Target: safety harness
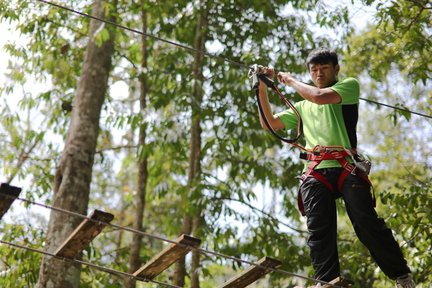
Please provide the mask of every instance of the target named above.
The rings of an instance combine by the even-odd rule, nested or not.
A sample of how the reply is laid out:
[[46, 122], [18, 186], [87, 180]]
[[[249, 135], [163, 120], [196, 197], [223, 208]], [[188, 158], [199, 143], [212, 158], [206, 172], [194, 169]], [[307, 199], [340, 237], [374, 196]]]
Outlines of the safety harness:
[[[340, 146], [315, 146], [311, 151], [296, 143], [303, 133], [301, 116], [292, 103], [279, 91], [274, 82], [261, 72], [262, 66], [254, 64], [249, 71], [249, 76], [253, 81], [253, 88], [255, 91], [259, 109], [263, 120], [270, 132], [276, 137], [282, 141], [299, 148], [304, 151], [300, 153], [300, 158], [311, 162], [307, 168], [305, 173], [300, 177], [303, 182], [309, 177], [312, 177], [327, 187], [331, 191], [335, 193], [342, 190], [342, 186], [347, 176], [351, 174], [359, 176], [372, 187], [372, 184], [369, 179], [368, 175], [372, 164], [367, 159], [363, 159], [355, 150], [350, 150]], [[261, 80], [279, 96], [295, 113], [298, 120], [297, 134], [294, 139], [287, 139], [277, 134], [271, 126], [265, 116], [259, 96], [259, 80]], [[343, 169], [338, 179], [337, 187], [335, 187], [319, 172], [315, 169], [323, 160], [337, 160]], [[300, 189], [297, 197], [298, 207], [302, 216], [304, 216], [305, 212]], [[373, 192], [373, 203], [375, 208], [375, 196]], [[352, 162], [346, 160], [351, 158]]]
[[[305, 173], [301, 176], [301, 180], [304, 181], [310, 176], [314, 178], [325, 186], [334, 193], [342, 190], [343, 183], [348, 175], [352, 174], [360, 177], [372, 187], [372, 184], [369, 179], [368, 176], [370, 169], [370, 162], [364, 159], [360, 159], [358, 155], [352, 151], [347, 149], [341, 150], [334, 150], [324, 147], [316, 146], [313, 153], [300, 153], [300, 158], [311, 162], [307, 168]], [[337, 187], [335, 187], [319, 172], [315, 168], [324, 160], [337, 160], [343, 169], [337, 181]], [[300, 212], [304, 217], [305, 212], [301, 195], [300, 190], [299, 191], [297, 199]], [[375, 197], [373, 193], [373, 203], [375, 208]], [[348, 158], [353, 160], [353, 163], [349, 163]]]

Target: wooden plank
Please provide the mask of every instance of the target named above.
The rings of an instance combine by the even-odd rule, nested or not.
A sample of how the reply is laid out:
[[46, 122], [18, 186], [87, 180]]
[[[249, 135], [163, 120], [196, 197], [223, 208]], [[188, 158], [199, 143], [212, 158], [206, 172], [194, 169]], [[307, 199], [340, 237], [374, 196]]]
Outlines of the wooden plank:
[[3, 216], [8, 210], [14, 201], [19, 195], [20, 194], [22, 189], [18, 187], [12, 186], [6, 183], [1, 183], [0, 188], [0, 220]]
[[134, 276], [139, 277], [145, 278], [150, 280], [154, 278], [193, 249], [199, 246], [201, 242], [201, 240], [188, 235], [183, 234], [174, 241], [177, 243], [173, 243], [154, 257], [147, 263], [133, 274]]
[[[351, 288], [354, 283], [353, 282], [353, 281], [346, 279], [342, 277], [338, 277], [328, 282], [332, 285], [326, 284], [322, 285], [319, 287], [328, 288], [332, 288], [336, 286], [337, 287]], [[296, 286], [293, 288], [306, 288], [308, 287], [300, 286]], [[316, 287], [316, 285], [312, 286], [307, 286], [310, 287]]]
[[[348, 287], [346, 288], [352, 287], [353, 282], [352, 281], [341, 277], [338, 277], [329, 282], [330, 284], [335, 285], [342, 287]], [[324, 285], [324, 287], [333, 287], [335, 286], [328, 285]]]
[[259, 261], [255, 262], [258, 266], [253, 265], [236, 277], [233, 278], [223, 284], [220, 288], [240, 288], [245, 287], [249, 285], [270, 272], [272, 271], [259, 266], [265, 266], [271, 268], [275, 268], [279, 267], [282, 263], [278, 260], [267, 257], [262, 257]]
[[105, 223], [108, 223], [112, 221], [114, 217], [112, 214], [102, 211], [98, 210], [94, 210], [92, 214], [88, 217], [91, 219], [84, 219], [81, 223], [62, 244], [55, 253], [58, 256], [72, 259], [79, 255], [84, 248], [88, 246], [91, 241], [98, 235], [100, 234], [103, 229], [106, 225]]

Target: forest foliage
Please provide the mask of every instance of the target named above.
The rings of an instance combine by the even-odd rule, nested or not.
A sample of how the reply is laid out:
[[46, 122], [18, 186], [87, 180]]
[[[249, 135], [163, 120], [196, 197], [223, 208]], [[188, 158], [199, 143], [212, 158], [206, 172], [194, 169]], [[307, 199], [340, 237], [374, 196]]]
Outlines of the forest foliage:
[[[194, 104], [191, 95], [195, 80], [192, 75], [193, 57], [191, 51], [160, 40], [165, 39], [193, 48], [198, 1], [119, 1], [115, 7], [108, 1], [104, 1], [105, 9], [114, 9], [120, 25], [140, 30], [140, 10], [144, 7], [148, 14], [148, 68], [141, 69], [141, 35], [122, 29], [116, 30], [112, 72], [109, 79], [110, 90], [103, 105], [95, 162], [93, 169], [89, 209], [101, 209], [113, 213], [117, 224], [130, 227], [133, 223], [138, 159], [147, 156], [149, 172], [144, 220], [145, 233], [171, 239], [177, 238], [183, 215], [194, 213], [199, 207], [203, 223], [199, 234], [203, 248], [251, 261], [267, 256], [283, 261], [281, 269], [302, 275], [313, 276], [306, 246], [305, 220], [298, 213], [296, 199], [299, 175], [304, 164], [298, 160], [298, 150], [281, 143], [260, 128], [255, 98], [247, 74], [247, 66], [255, 63], [274, 66], [277, 71], [289, 71], [308, 82], [304, 61], [309, 50], [322, 46], [334, 47], [341, 56], [342, 76], [356, 76], [362, 81], [362, 98], [394, 105], [402, 111], [362, 101], [358, 131], [361, 149], [373, 159], [372, 179], [378, 201], [377, 210], [391, 228], [402, 247], [417, 283], [426, 287], [431, 282], [432, 196], [432, 119], [411, 114], [409, 110], [432, 116], [431, 4], [426, 0], [398, 1], [351, 1], [361, 7], [375, 7], [375, 17], [362, 31], [354, 30], [349, 6], [329, 6], [325, 1], [295, 0], [290, 2], [277, 0], [265, 1], [226, 0], [206, 1], [208, 27], [202, 68], [204, 79], [199, 85], [203, 92], [203, 100], [199, 108], [202, 133], [200, 182], [190, 191], [187, 186], [191, 108]], [[38, 1], [1, 1], [0, 19], [14, 37], [5, 44], [1, 53], [9, 58], [0, 92], [0, 181], [23, 187], [22, 198], [51, 205], [55, 170], [59, 164], [66, 137], [88, 37], [89, 19]], [[339, 252], [344, 275], [356, 281], [356, 287], [389, 287], [391, 281], [372, 264], [373, 260], [356, 237], [343, 208], [339, 201]], [[0, 239], [39, 249], [43, 248], [49, 212], [30, 205], [17, 203], [0, 224]], [[0, 287], [33, 286], [37, 281], [41, 254], [1, 244], [0, 249], [0, 276]], [[126, 272], [132, 234], [109, 228], [83, 254], [83, 260]], [[245, 267], [244, 264], [212, 255], [204, 255], [201, 260], [201, 287], [216, 287]], [[81, 287], [122, 287], [122, 278], [84, 266], [81, 275]], [[257, 283], [257, 287], [290, 287], [302, 280], [282, 273], [274, 273]], [[164, 247], [165, 243], [155, 238], [144, 238], [140, 259], [143, 264]], [[144, 112], [139, 107], [139, 77], [146, 77], [149, 87], [149, 104]], [[92, 2], [72, 0], [63, 5], [85, 13], [91, 13]], [[104, 43], [110, 36], [104, 23], [95, 36], [96, 43]], [[144, 123], [147, 135], [145, 149], [137, 144], [139, 129]], [[284, 94], [294, 101], [300, 100], [290, 89], [284, 89]], [[156, 279], [170, 283], [172, 270]], [[275, 96], [272, 101], [276, 110], [286, 109]]]

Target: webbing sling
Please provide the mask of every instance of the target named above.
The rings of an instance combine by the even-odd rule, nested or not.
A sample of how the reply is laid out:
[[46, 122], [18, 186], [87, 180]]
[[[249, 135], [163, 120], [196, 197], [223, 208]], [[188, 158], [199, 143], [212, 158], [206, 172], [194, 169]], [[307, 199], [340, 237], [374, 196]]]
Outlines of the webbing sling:
[[[345, 150], [340, 151], [336, 150], [326, 150], [322, 152], [306, 153], [301, 153], [300, 158], [305, 160], [312, 161], [308, 167], [305, 173], [301, 176], [301, 180], [305, 181], [307, 177], [311, 176], [324, 185], [332, 192], [342, 191], [342, 187], [346, 177], [350, 174], [356, 175], [360, 177], [368, 183], [372, 188], [372, 184], [369, 179], [368, 176], [360, 171], [356, 174], [356, 166], [347, 161], [346, 157], [353, 157], [352, 153]], [[337, 160], [340, 164], [343, 169], [338, 179], [337, 188], [338, 190], [336, 191], [335, 187], [319, 172], [315, 168], [324, 160]], [[302, 216], [305, 216], [305, 212], [303, 202], [301, 195], [301, 190], [299, 190], [297, 200], [299, 209]], [[374, 206], [375, 208], [375, 196], [373, 195]]]

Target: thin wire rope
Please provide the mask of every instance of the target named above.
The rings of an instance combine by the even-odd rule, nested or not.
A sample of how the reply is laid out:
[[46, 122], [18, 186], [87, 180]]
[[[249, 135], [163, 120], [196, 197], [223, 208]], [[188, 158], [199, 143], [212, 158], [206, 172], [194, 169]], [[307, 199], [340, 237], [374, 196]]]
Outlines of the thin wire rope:
[[383, 106], [387, 107], [392, 108], [395, 110], [397, 110], [406, 112], [427, 118], [428, 118], [432, 119], [432, 116], [430, 115], [425, 114], [413, 111], [403, 108], [395, 106], [394, 106], [387, 104], [364, 98], [360, 97], [361, 100], [379, 105], [379, 106]]
[[19, 197], [14, 197], [1, 192], [0, 193], [6, 197], [18, 200], [23, 202], [55, 211], [63, 214], [70, 215], [90, 221], [96, 223], [101, 223], [111, 227], [137, 234], [149, 238], [154, 239], [184, 247], [195, 250], [208, 255], [212, 255], [242, 263], [255, 266], [267, 270], [284, 274], [293, 277], [300, 278], [306, 280], [312, 281], [323, 284], [331, 285], [331, 287], [341, 287], [337, 285], [310, 277], [294, 273], [284, 270], [270, 267], [246, 260], [225, 254], [181, 243], [163, 237], [148, 233], [132, 228], [115, 224], [108, 222], [92, 219], [86, 215], [64, 209], [41, 203], [23, 198]]
[[96, 20], [104, 23], [109, 24], [128, 31], [139, 34], [143, 36], [152, 38], [159, 41], [191, 51], [199, 53], [209, 57], [217, 59], [234, 64], [243, 68], [249, 69], [249, 66], [244, 63], [232, 60], [225, 57], [220, 56], [198, 49], [176, 42], [159, 37], [152, 34], [146, 33], [111, 21], [104, 19], [82, 12], [54, 3], [44, 0], [36, 0], [38, 1], [61, 9], [66, 10], [75, 14]]
[[0, 243], [8, 245], [17, 248], [23, 249], [37, 253], [53, 257], [62, 261], [76, 263], [88, 266], [107, 273], [116, 275], [130, 277], [128, 278], [146, 282], [150, 282], [168, 287], [177, 288], [182, 288], [182, 287], [154, 280], [141, 277], [125, 272], [118, 270], [105, 267], [85, 261], [77, 259], [73, 259], [59, 256], [55, 254], [45, 251], [27, 246], [22, 245], [3, 240], [0, 239]]
[[[159, 41], [187, 50], [199, 53], [208, 57], [216, 59], [233, 64], [245, 69], [250, 69], [251, 65], [245, 63], [232, 60], [228, 58], [224, 57], [198, 49], [176, 42], [159, 37], [155, 35], [138, 30], [104, 19], [70, 8], [54, 3], [44, 0], [35, 0], [52, 6], [60, 9], [65, 10], [78, 15], [102, 22], [146, 37], [152, 38]], [[363, 98], [360, 97], [361, 100], [390, 108], [401, 111], [407, 112], [423, 117], [427, 118], [432, 119], [432, 115], [429, 115], [417, 112], [391, 105], [382, 103], [376, 101]]]

